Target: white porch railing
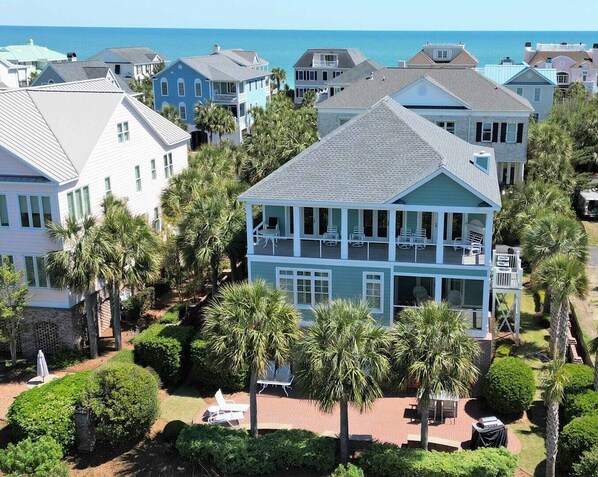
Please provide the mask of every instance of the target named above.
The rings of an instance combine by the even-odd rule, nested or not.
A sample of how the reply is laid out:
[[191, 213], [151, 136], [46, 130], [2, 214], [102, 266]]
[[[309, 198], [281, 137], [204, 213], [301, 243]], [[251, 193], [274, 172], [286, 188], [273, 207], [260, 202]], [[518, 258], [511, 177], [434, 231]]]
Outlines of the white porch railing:
[[237, 102], [238, 94], [236, 93], [215, 93], [213, 96], [213, 101], [216, 102], [235, 103]]
[[518, 251], [515, 254], [501, 253], [494, 250], [492, 260], [492, 287], [495, 289], [508, 289], [517, 290], [522, 288], [523, 282], [523, 270], [521, 262], [521, 258]]
[[318, 60], [314, 59], [312, 63], [313, 68], [314, 67], [334, 67], [334, 68], [338, 67], [338, 60], [328, 61], [322, 60]]

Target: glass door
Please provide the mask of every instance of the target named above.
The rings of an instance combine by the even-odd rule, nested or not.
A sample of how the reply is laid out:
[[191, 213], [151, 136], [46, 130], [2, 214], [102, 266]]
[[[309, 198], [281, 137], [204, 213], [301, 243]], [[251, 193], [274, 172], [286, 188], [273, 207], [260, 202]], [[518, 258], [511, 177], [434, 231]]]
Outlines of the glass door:
[[303, 234], [306, 236], [313, 236], [315, 228], [315, 217], [316, 217], [314, 208], [310, 207], [304, 207], [303, 210]]

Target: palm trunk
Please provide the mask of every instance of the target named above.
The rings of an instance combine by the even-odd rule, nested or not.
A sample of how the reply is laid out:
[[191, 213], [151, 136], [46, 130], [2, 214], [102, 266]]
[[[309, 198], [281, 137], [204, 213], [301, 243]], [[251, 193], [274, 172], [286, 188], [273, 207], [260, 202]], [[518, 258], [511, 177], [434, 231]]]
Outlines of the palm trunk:
[[598, 348], [597, 350], [594, 357], [594, 382], [593, 384], [594, 390], [598, 392]]
[[534, 310], [536, 312], [540, 312], [542, 308], [542, 305], [540, 295], [537, 291], [533, 291]]
[[555, 401], [551, 401], [548, 405], [546, 427], [546, 477], [555, 477], [555, 467], [558, 448], [559, 426], [559, 404]]
[[91, 292], [87, 291], [84, 295], [86, 318], [88, 335], [90, 351], [90, 357], [94, 359], [98, 357], [98, 342], [96, 322], [95, 318], [94, 305]]
[[251, 436], [256, 437], [258, 436], [257, 406], [257, 371], [252, 367], [250, 378], [250, 432]]
[[420, 438], [421, 444], [422, 449], [428, 450], [428, 425], [429, 407], [430, 399], [426, 392], [419, 401], [421, 417], [421, 434]]
[[569, 327], [569, 316], [568, 309], [569, 311], [568, 301], [566, 300], [560, 304], [559, 311], [559, 326], [557, 338], [557, 344], [558, 358], [565, 362], [566, 362], [567, 348], [567, 334]]
[[557, 349], [557, 344], [558, 336], [560, 325], [560, 303], [553, 302], [551, 309], [550, 336], [550, 359], [556, 359], [557, 355], [556, 351]]
[[109, 285], [110, 300], [113, 329], [113, 338], [114, 336], [116, 350], [122, 350], [122, 342], [121, 315], [120, 286], [118, 282], [111, 282]]
[[551, 311], [551, 307], [552, 303], [551, 294], [550, 290], [546, 290], [545, 295], [543, 307], [543, 313], [548, 315]]
[[340, 401], [340, 432], [339, 436], [340, 438], [340, 460], [342, 465], [346, 466], [348, 462], [349, 458], [349, 451], [348, 447], [349, 441], [349, 433], [348, 410], [348, 400], [345, 398]]
[[219, 267], [219, 255], [213, 254], [211, 258], [211, 271], [212, 293], [212, 297], [216, 297], [218, 290]]

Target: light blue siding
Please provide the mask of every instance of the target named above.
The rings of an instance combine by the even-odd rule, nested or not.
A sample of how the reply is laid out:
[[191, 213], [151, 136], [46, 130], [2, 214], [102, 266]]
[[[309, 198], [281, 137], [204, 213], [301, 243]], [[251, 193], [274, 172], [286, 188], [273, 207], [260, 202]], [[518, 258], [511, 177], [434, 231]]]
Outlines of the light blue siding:
[[267, 205], [269, 206], [264, 206], [264, 219], [267, 224], [267, 222], [269, 217], [278, 217], [279, 229], [281, 236], [284, 236], [286, 232], [286, 221], [285, 206], [273, 206]]
[[422, 267], [403, 265], [395, 265], [393, 269], [395, 274], [413, 274], [425, 276], [434, 275], [468, 277], [475, 277], [484, 278], [488, 276], [490, 270], [477, 270], [460, 268], [434, 267]]
[[440, 204], [447, 206], [478, 207], [481, 201], [480, 197], [473, 194], [444, 174], [440, 174], [401, 199], [408, 205], [429, 205], [436, 206]]

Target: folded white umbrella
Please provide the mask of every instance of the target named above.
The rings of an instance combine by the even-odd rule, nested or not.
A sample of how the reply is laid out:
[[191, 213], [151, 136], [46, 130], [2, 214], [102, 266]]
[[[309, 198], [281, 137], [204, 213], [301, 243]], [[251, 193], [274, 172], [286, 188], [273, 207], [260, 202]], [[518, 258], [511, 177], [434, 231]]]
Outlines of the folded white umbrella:
[[41, 350], [38, 351], [37, 360], [37, 376], [41, 377], [43, 382], [45, 382], [45, 377], [49, 376], [50, 375], [44, 354]]

